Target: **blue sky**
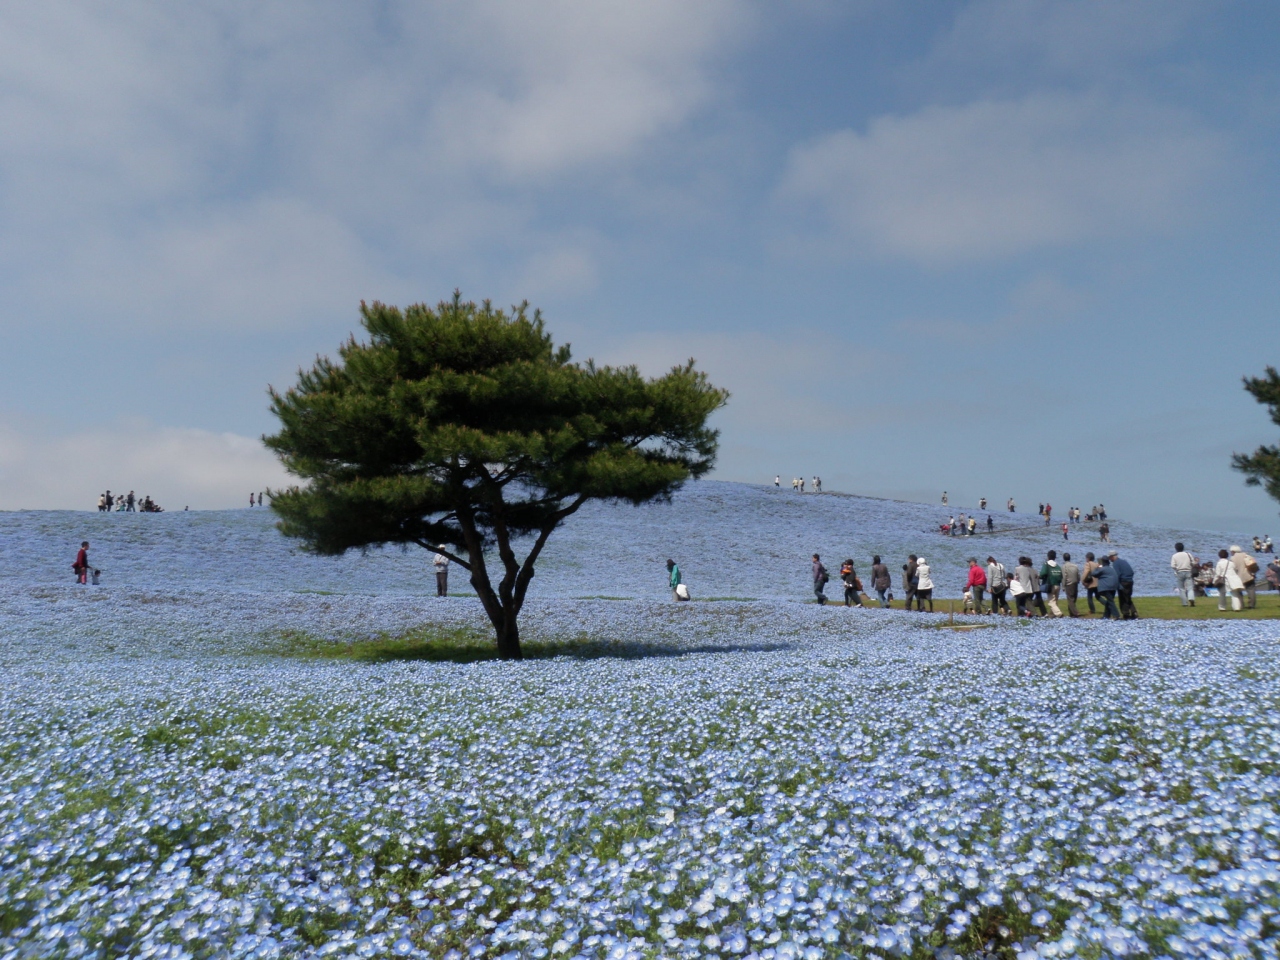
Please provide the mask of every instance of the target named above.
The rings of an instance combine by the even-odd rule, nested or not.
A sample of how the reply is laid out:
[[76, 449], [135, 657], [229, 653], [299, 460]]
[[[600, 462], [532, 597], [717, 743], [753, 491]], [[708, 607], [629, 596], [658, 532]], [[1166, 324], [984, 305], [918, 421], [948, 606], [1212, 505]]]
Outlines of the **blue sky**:
[[435, 3], [44, 3], [6, 3], [0, 20], [0, 508], [89, 506], [102, 488], [147, 490], [168, 506], [224, 507], [284, 478], [256, 439], [273, 428], [264, 393], [354, 330], [360, 299], [437, 302], [459, 287], [468, 298], [532, 302], [581, 359], [636, 363], [653, 374], [690, 356], [730, 391], [717, 478], [756, 481], [821, 474], [828, 488], [915, 499], [1051, 501], [1058, 509], [1104, 501], [1116, 516], [1280, 535], [1276, 506], [1229, 469], [1229, 454], [1275, 440], [1275, 429], [1239, 381], [1278, 360], [1280, 67], [1274, 55], [1280, 8], [1266, 2], [857, 2]]

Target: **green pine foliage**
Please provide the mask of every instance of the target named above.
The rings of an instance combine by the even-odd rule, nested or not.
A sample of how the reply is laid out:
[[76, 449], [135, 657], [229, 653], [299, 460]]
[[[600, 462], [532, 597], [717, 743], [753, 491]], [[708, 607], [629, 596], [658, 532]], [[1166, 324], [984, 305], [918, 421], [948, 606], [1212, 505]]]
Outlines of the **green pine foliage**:
[[520, 659], [518, 616], [540, 553], [554, 528], [591, 498], [638, 503], [666, 499], [686, 480], [704, 475], [715, 461], [719, 433], [706, 422], [729, 398], [689, 362], [656, 379], [645, 379], [636, 368], [573, 363], [568, 345], [555, 347], [538, 311], [529, 316], [526, 303], [508, 312], [462, 300], [457, 292], [451, 301], [402, 309], [377, 303], [360, 305], [367, 342], [350, 339], [340, 347], [338, 361], [321, 357], [285, 393], [270, 389], [272, 410], [281, 422], [281, 431], [263, 440], [304, 484], [272, 493], [279, 529], [316, 553], [333, 555], [383, 544], [415, 545], [444, 552], [467, 571], [494, 627], [501, 657]]
[[[1233, 467], [1247, 475], [1246, 484], [1255, 486], [1262, 485], [1273, 499], [1280, 501], [1280, 445], [1262, 445], [1251, 454], [1233, 454]], [[1273, 423], [1280, 425], [1280, 376], [1275, 368], [1267, 366], [1264, 377], [1244, 377], [1245, 388], [1258, 402], [1268, 406]]]

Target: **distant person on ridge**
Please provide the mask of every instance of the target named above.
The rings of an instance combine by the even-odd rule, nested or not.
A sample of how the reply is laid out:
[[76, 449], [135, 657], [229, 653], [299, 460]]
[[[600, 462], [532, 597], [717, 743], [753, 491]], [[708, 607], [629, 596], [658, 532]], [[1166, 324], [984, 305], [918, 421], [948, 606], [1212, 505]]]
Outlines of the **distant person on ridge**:
[[780, 488], [780, 475], [775, 475], [775, 479], [774, 483], [776, 488]]
[[126, 512], [135, 512], [135, 508], [136, 500], [134, 491], [131, 490], [127, 496], [126, 501]]
[[1099, 527], [1099, 531], [1100, 541], [1110, 543], [1109, 536], [1110, 531], [1109, 524], [1105, 522], [1102, 522]]
[[1007, 503], [1008, 512], [1012, 513], [1016, 511], [1015, 500], [1011, 497], [1010, 497]]
[[89, 546], [89, 541], [83, 541], [73, 564], [73, 569], [76, 574], [77, 583], [82, 584], [87, 584], [87, 579], [89, 568], [88, 552]]
[[824, 605], [827, 601], [824, 591], [825, 586], [829, 579], [829, 576], [817, 553], [812, 556], [813, 589], [819, 605]]
[[249, 495], [249, 505], [252, 509], [255, 505], [255, 493], [251, 492]]
[[947, 491], [944, 490], [942, 494], [941, 501], [942, 505], [946, 507], [949, 503]]
[[1175, 552], [1171, 559], [1171, 567], [1175, 574], [1178, 586], [1178, 592], [1182, 606], [1195, 606], [1195, 596], [1194, 573], [1196, 565], [1195, 559], [1190, 553], [1186, 551], [1183, 543], [1179, 542], [1175, 544]]
[[981, 497], [979, 503], [979, 509], [983, 511], [987, 510], [987, 498]]
[[994, 524], [993, 517], [988, 513], [986, 523], [988, 532], [994, 531]]
[[888, 608], [890, 604], [886, 595], [891, 587], [891, 576], [887, 565], [883, 564], [879, 555], [874, 555], [872, 562], [871, 573], [873, 589], [876, 593], [882, 608]]
[[1065, 521], [1061, 524], [1061, 529], [1064, 542], [1065, 541], [1069, 540], [1069, 523]]

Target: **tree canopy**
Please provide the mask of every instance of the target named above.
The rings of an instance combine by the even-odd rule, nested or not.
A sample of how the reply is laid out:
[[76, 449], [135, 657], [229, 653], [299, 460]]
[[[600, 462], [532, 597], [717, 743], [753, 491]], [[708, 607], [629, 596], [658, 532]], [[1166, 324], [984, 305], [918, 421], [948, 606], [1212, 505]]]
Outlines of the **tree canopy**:
[[[1251, 454], [1234, 454], [1232, 460], [1234, 468], [1246, 474], [1246, 484], [1255, 486], [1262, 485], [1273, 499], [1280, 501], [1280, 445], [1262, 445]], [[1244, 377], [1244, 387], [1260, 403], [1268, 406], [1272, 422], [1280, 427], [1280, 375], [1274, 367], [1266, 366], [1264, 377]]]
[[[727, 402], [728, 392], [712, 386], [692, 360], [657, 378], [645, 379], [634, 366], [615, 367], [573, 363], [568, 344], [556, 348], [540, 314], [523, 304], [507, 312], [455, 296], [433, 308], [421, 303], [402, 309], [378, 303], [360, 305], [367, 341], [351, 338], [340, 347], [337, 362], [321, 356], [285, 393], [270, 388], [271, 408], [282, 424], [278, 433], [263, 438], [290, 472], [306, 482], [272, 494], [280, 530], [314, 552], [329, 555], [386, 544], [416, 545], [444, 553], [466, 570], [495, 630], [500, 657], [521, 658], [517, 621], [539, 556], [553, 530], [591, 498], [638, 503], [666, 499], [687, 480], [704, 475], [714, 464], [719, 433], [706, 425], [711, 414]], [[496, 571], [491, 578], [488, 563], [496, 551]]]

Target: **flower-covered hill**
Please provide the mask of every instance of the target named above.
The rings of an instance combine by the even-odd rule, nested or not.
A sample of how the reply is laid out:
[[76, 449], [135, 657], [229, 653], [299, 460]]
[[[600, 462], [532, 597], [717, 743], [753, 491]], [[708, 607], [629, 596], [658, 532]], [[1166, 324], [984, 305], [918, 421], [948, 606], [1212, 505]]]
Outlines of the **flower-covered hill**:
[[[665, 559], [677, 559], [695, 597], [806, 598], [809, 594], [809, 556], [818, 551], [834, 573], [842, 559], [852, 556], [863, 574], [877, 552], [897, 571], [910, 552], [924, 555], [932, 564], [938, 596], [955, 597], [961, 592], [966, 557], [994, 555], [1011, 568], [1023, 552], [1041, 561], [1048, 549], [1068, 550], [1078, 558], [1099, 546], [1095, 524], [1074, 527], [1066, 544], [1057, 525], [1046, 527], [1036, 515], [992, 512], [997, 530], [968, 538], [947, 538], [937, 531], [949, 512], [938, 506], [833, 493], [797, 495], [790, 490], [705, 480], [685, 487], [671, 503], [640, 506], [591, 504], [552, 537], [537, 570], [532, 594], [547, 597], [662, 597], [666, 588]], [[92, 542], [91, 559], [104, 572], [104, 586], [352, 593], [434, 593], [429, 557], [419, 548], [378, 550], [335, 558], [310, 557], [275, 530], [270, 510], [149, 514], [101, 514], [69, 511], [0, 513], [0, 581], [24, 585], [69, 582], [76, 547], [83, 538]], [[1167, 563], [1175, 539], [1205, 558], [1243, 536], [1145, 526], [1112, 519], [1112, 543], [1138, 570], [1138, 594], [1165, 594], [1173, 587]], [[451, 589], [469, 591], [464, 572], [454, 568]]]

